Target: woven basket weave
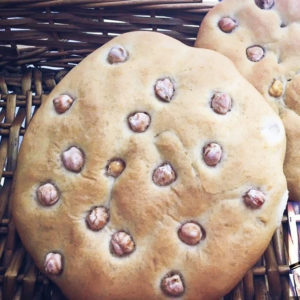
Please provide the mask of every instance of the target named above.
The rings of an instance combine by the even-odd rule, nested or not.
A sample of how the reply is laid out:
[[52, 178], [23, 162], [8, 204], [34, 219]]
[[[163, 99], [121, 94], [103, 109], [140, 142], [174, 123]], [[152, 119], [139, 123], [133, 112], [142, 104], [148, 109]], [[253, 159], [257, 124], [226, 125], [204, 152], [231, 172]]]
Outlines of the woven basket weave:
[[[176, 38], [189, 45], [193, 45], [201, 20], [212, 6], [197, 0], [85, 0], [1, 0], [0, 5], [0, 135], [0, 170], [2, 178], [0, 193], [0, 269], [1, 299], [64, 299], [59, 290], [36, 269], [30, 257], [24, 249], [17, 235], [11, 216], [11, 207], [8, 201], [20, 143], [32, 116], [49, 93], [67, 72], [91, 52], [119, 33], [136, 30], [151, 30], [161, 32]], [[287, 249], [288, 241], [288, 218], [284, 216], [281, 227], [277, 230], [266, 251], [253, 269], [249, 270], [245, 277], [225, 299], [289, 299], [289, 273]]]

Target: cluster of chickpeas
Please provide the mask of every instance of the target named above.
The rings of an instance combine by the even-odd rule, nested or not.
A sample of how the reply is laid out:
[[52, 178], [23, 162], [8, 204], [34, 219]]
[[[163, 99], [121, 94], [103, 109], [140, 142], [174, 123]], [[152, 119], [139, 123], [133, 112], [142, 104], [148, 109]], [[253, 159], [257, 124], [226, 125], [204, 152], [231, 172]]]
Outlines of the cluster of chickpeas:
[[[246, 55], [249, 60], [253, 62], [258, 62], [262, 60], [265, 56], [265, 48], [260, 45], [251, 45], [246, 50]], [[219, 28], [225, 33], [230, 33], [237, 29], [239, 25], [238, 21], [228, 16], [221, 18], [218, 23]], [[281, 97], [283, 93], [284, 86], [282, 81], [278, 79], [274, 79], [272, 83], [270, 84], [269, 93], [270, 96], [277, 98]], [[275, 0], [255, 0], [256, 5], [262, 9], [272, 9], [275, 3]]]
[[[110, 248], [113, 255], [120, 257], [129, 255], [135, 250], [136, 246], [134, 239], [129, 233], [121, 230], [114, 233], [111, 238], [110, 243]], [[181, 241], [187, 245], [194, 246], [200, 243], [206, 236], [204, 228], [195, 221], [187, 221], [178, 229], [178, 236]], [[77, 147], [73, 146], [62, 152], [61, 157], [62, 164], [66, 170], [75, 173], [79, 173], [85, 165], [85, 155], [82, 150]], [[176, 297], [182, 295], [185, 289], [183, 276], [178, 272], [171, 271], [161, 279], [161, 289], [167, 295]], [[109, 209], [103, 206], [91, 207], [91, 209], [84, 220], [88, 229], [94, 231], [99, 231], [105, 227], [109, 221]], [[60, 193], [58, 187], [52, 182], [46, 182], [39, 186], [36, 193], [38, 202], [43, 206], [47, 207], [55, 205], [60, 200]], [[168, 162], [164, 162], [155, 168], [152, 175], [153, 183], [159, 186], [167, 186], [175, 182], [177, 178], [177, 174], [172, 165]], [[172, 101], [175, 91], [175, 85], [173, 80], [169, 77], [158, 79], [154, 85], [154, 93], [158, 99], [167, 103]], [[151, 116], [146, 112], [135, 112], [128, 115], [128, 126], [133, 132], [140, 133], [144, 132], [149, 128], [151, 121]], [[209, 143], [203, 148], [202, 155], [203, 159], [207, 166], [214, 167], [218, 165], [222, 158], [222, 147], [217, 143]], [[218, 114], [224, 115], [230, 112], [232, 108], [232, 98], [227, 94], [219, 92], [214, 94], [211, 100], [211, 107], [214, 112]], [[45, 272], [49, 275], [58, 275], [62, 273], [63, 269], [63, 256], [59, 253], [54, 251], [48, 253], [45, 258], [44, 264]], [[265, 195], [260, 191], [256, 189], [251, 189], [243, 196], [244, 202], [247, 206], [255, 209], [261, 207], [265, 200]], [[125, 161], [120, 158], [115, 158], [108, 161], [105, 175], [115, 178], [119, 177], [126, 167]], [[128, 52], [121, 46], [116, 46], [110, 49], [107, 59], [110, 64], [125, 63], [129, 58]], [[68, 95], [61, 95], [53, 99], [54, 110], [61, 115], [71, 108], [75, 100]]]

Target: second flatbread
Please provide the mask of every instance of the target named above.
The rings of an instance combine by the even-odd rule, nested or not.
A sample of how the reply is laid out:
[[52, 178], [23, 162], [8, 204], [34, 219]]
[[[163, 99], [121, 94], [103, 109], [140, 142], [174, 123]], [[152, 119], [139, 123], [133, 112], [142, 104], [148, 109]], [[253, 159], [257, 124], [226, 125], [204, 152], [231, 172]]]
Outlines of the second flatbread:
[[262, 93], [275, 110], [279, 112], [286, 128], [287, 138], [287, 151], [285, 163], [285, 174], [287, 178], [291, 200], [300, 201], [300, 79], [299, 73], [300, 69], [300, 0], [225, 0], [212, 9], [203, 21], [196, 42], [196, 46], [215, 50], [229, 57], [236, 65], [242, 74]]

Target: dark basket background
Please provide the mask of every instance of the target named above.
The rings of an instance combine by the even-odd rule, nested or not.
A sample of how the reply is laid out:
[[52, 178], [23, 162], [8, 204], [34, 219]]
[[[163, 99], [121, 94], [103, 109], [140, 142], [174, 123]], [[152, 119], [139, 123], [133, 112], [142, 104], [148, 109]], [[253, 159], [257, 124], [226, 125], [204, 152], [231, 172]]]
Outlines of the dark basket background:
[[[204, 3], [200, 0], [125, 0], [121, 1], [117, 0], [0, 0], [0, 165], [0, 176], [2, 177], [0, 191], [0, 299], [64, 299], [58, 289], [36, 269], [30, 257], [22, 246], [11, 218], [11, 210], [9, 198], [13, 174], [16, 166], [19, 145], [32, 116], [49, 93], [67, 72], [91, 52], [115, 36], [128, 31], [141, 30], [151, 30], [161, 32], [178, 39], [184, 43], [192, 46], [195, 40], [200, 22], [212, 5]], [[284, 216], [281, 227], [276, 231], [271, 242], [263, 256], [254, 267], [225, 299], [259, 299], [289, 299], [289, 273], [287, 249], [288, 239], [287, 217]]]

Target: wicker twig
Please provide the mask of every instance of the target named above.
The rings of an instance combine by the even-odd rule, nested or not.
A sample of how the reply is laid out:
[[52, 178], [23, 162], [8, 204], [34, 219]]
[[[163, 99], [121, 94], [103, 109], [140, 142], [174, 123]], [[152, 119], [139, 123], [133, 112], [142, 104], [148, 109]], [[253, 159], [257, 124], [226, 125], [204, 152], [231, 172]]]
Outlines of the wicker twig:
[[[22, 7], [26, 5], [27, 8], [39, 8], [63, 6], [78, 5], [82, 7], [119, 7], [135, 6], [140, 8], [145, 9], [145, 6], [150, 4], [156, 5], [160, 5], [160, 8], [164, 9], [164, 5], [169, 6], [165, 8], [167, 8], [179, 2], [182, 6], [182, 8], [186, 8], [185, 5], [196, 4], [195, 7], [200, 8], [208, 5], [205, 1], [199, 0], [46, 0], [42, 1], [30, 0], [25, 1], [19, 0], [3, 0], [0, 2], [0, 6], [7, 7], [13, 5], [18, 5], [18, 7]], [[209, 1], [210, 6], [215, 4], [219, 1]]]
[[290, 289], [291, 296], [298, 297], [300, 298], [300, 257], [299, 246], [300, 228], [298, 224], [300, 224], [300, 203], [289, 202], [288, 205], [289, 232], [288, 240], [289, 242], [289, 264], [291, 268], [290, 276], [291, 282], [291, 291]]

